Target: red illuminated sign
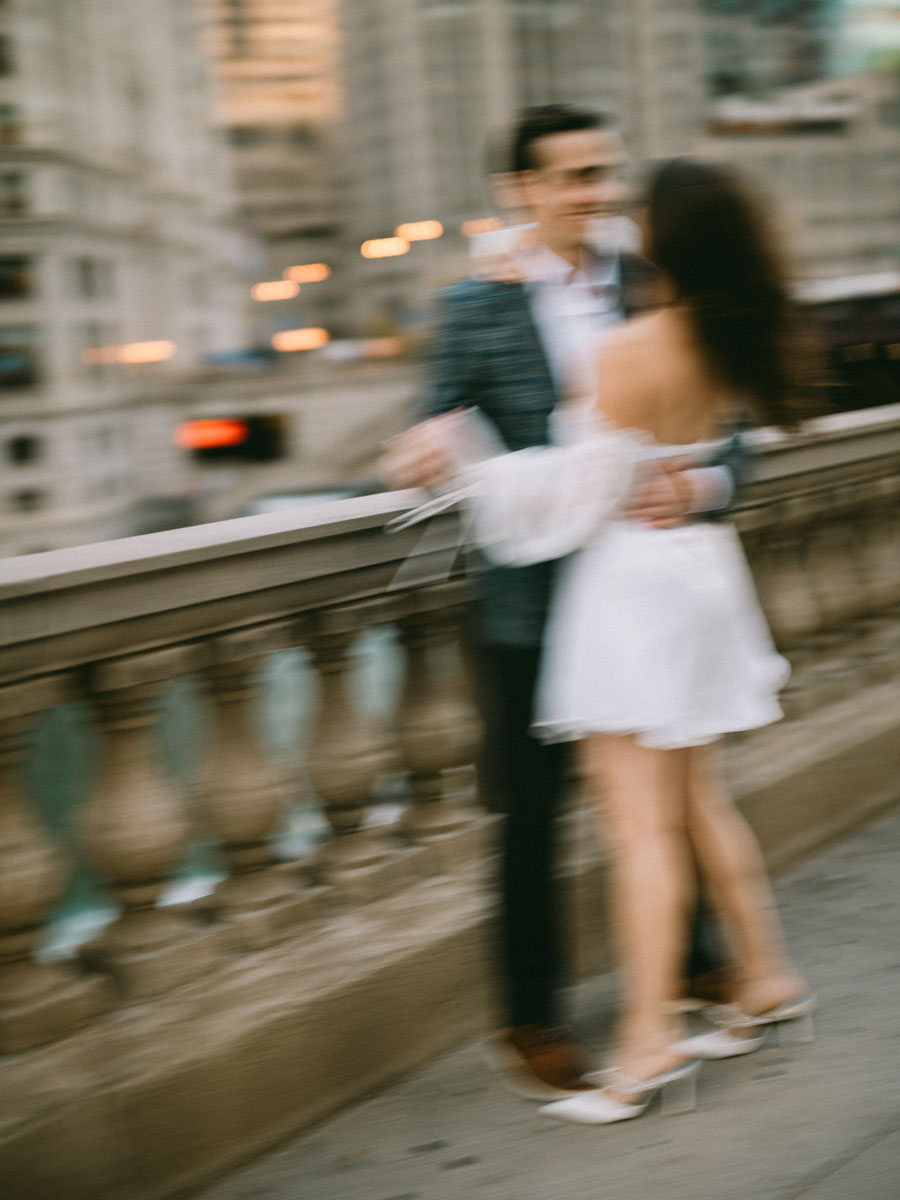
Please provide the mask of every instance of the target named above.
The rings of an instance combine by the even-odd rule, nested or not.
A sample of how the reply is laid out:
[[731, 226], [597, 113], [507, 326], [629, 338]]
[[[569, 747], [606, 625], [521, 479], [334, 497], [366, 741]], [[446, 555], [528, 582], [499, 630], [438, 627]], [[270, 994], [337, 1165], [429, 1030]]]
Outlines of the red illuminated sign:
[[248, 427], [245, 421], [234, 419], [217, 418], [219, 419], [203, 419], [186, 422], [178, 426], [175, 432], [175, 443], [179, 448], [187, 450], [200, 450], [239, 445], [246, 441], [248, 436]]

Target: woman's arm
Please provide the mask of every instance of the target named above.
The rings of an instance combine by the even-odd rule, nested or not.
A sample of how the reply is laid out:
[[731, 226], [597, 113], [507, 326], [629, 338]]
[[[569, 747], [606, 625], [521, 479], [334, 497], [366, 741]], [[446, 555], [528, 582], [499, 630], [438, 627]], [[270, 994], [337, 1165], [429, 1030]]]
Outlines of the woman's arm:
[[507, 566], [524, 566], [567, 556], [593, 541], [611, 517], [619, 513], [629, 491], [637, 464], [643, 456], [643, 443], [631, 432], [599, 429], [583, 441], [569, 445], [537, 447], [493, 457], [469, 468], [461, 477], [469, 492], [468, 503], [473, 539], [491, 562]]
[[[645, 473], [629, 502], [627, 516], [657, 527], [671, 527], [690, 517], [706, 517], [712, 519], [728, 511], [750, 468], [751, 456], [745, 437], [740, 436], [745, 424], [738, 424], [724, 447], [702, 466], [686, 455], [683, 459], [661, 460], [654, 471]], [[597, 409], [610, 424], [623, 428], [639, 428], [652, 431], [659, 418], [653, 402], [666, 385], [664, 364], [667, 353], [646, 320], [619, 329], [599, 348], [597, 365], [598, 387]], [[677, 370], [678, 362], [670, 362], [671, 370]]]

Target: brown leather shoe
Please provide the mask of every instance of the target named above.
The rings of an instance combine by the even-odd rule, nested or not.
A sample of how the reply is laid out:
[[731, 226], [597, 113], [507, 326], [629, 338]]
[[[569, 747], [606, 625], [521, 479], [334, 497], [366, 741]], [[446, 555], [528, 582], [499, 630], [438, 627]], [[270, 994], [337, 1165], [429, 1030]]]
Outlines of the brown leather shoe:
[[503, 1030], [484, 1041], [481, 1046], [484, 1057], [516, 1094], [533, 1099], [561, 1098], [578, 1094], [593, 1087], [584, 1077], [592, 1068], [591, 1062], [568, 1028], [525, 1025]]

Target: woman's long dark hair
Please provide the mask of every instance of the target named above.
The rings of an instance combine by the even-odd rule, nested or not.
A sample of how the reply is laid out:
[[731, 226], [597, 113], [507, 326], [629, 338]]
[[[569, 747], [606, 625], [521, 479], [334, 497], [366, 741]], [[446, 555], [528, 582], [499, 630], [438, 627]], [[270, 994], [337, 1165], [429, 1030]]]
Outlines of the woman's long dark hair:
[[648, 205], [650, 252], [655, 263], [673, 282], [678, 300], [690, 306], [698, 337], [716, 375], [742, 399], [761, 423], [795, 427], [799, 416], [791, 359], [799, 347], [790, 344], [795, 318], [784, 271], [762, 211], [729, 168], [677, 158], [659, 167], [650, 181]]

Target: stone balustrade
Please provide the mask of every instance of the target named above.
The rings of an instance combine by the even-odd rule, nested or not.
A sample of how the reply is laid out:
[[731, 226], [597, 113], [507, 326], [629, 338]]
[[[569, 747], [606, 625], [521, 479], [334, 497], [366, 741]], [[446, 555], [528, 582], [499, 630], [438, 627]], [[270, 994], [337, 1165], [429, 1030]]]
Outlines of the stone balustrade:
[[[5, 561], [0, 568], [0, 1066], [9, 1080], [0, 1121], [0, 1170], [30, 1197], [162, 1197], [249, 1153], [471, 1031], [484, 1005], [483, 970], [473, 951], [491, 908], [482, 884], [487, 817], [473, 801], [470, 775], [478, 729], [458, 637], [469, 585], [456, 558], [457, 516], [388, 536], [384, 523], [410, 506], [410, 494], [393, 493]], [[900, 718], [878, 690], [900, 670], [900, 405], [891, 409], [824, 419], [795, 439], [761, 434], [760, 466], [735, 515], [775, 637], [795, 666], [784, 727], [735, 741], [728, 753], [751, 793], [798, 787], [800, 769], [828, 758], [803, 724], [869, 688], [874, 698], [853, 742], [844, 719], [829, 736], [849, 761], [878, 745], [885, 779], [868, 763], [855, 794], [821, 801], [822, 822], [757, 812], [772, 857], [795, 855], [896, 795], [897, 762], [886, 756]], [[68, 962], [46, 962], [35, 950], [65, 885], [67, 868], [54, 835], [36, 815], [22, 771], [30, 730], [48, 708], [77, 699], [90, 707], [100, 758], [76, 824], [76, 839], [117, 915]], [[272, 854], [298, 768], [271, 760], [250, 706], [261, 664], [276, 650], [306, 648], [319, 685], [304, 765], [330, 833], [302, 862], [281, 862]], [[356, 704], [348, 667], [360, 632], [393, 625], [405, 657], [405, 680], [392, 722], [374, 722]], [[205, 743], [187, 779], [175, 779], [163, 766], [158, 743], [159, 702], [165, 688], [188, 675], [205, 695]], [[201, 903], [160, 906], [163, 891], [198, 836], [215, 843], [225, 876]], [[87, 1137], [74, 1177], [62, 1157], [41, 1156], [35, 1129], [70, 1146], [77, 1123], [76, 1065], [86, 1054], [92, 1063], [84, 1090], [97, 1145]], [[405, 778], [408, 803], [401, 818], [384, 826], [367, 821], [386, 770]], [[393, 992], [376, 957], [400, 964], [415, 943], [432, 986], [415, 999], [407, 984]], [[118, 1089], [134, 1103], [128, 1152], [110, 1151], [108, 1122]], [[229, 1089], [228, 1124], [190, 1136], [181, 1128], [227, 1102], [211, 1098], [218, 1064]], [[307, 1105], [290, 1095], [288, 1067], [315, 1096]], [[170, 1116], [146, 1116], [153, 1093], [172, 1102]], [[175, 1026], [187, 1031], [188, 1049], [167, 1039]], [[184, 1054], [206, 1082], [194, 1091]], [[159, 1160], [137, 1166], [157, 1137]], [[153, 1061], [157, 1092], [140, 1083]]]

